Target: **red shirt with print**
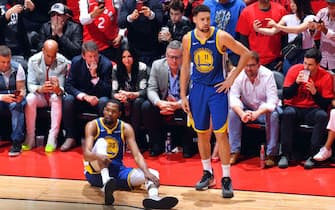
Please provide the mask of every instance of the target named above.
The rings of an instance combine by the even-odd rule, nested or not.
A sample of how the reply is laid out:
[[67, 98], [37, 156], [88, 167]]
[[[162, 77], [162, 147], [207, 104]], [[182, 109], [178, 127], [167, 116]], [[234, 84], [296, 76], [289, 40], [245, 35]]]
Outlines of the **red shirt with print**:
[[260, 56], [260, 63], [264, 65], [269, 63], [281, 56], [281, 32], [271, 36], [263, 35], [254, 31], [253, 24], [254, 20], [258, 20], [262, 22], [264, 27], [266, 27], [267, 23], [264, 18], [272, 18], [275, 22], [279, 22], [286, 13], [285, 8], [277, 3], [271, 2], [270, 1], [271, 7], [268, 11], [263, 11], [259, 9], [259, 3], [255, 2], [245, 8], [242, 12], [240, 16], [236, 27], [236, 31], [240, 33], [241, 35], [248, 36], [249, 46], [250, 49], [257, 52]]
[[[105, 0], [105, 9], [102, 14], [97, 17], [95, 17], [92, 23], [83, 26], [83, 37], [84, 41], [92, 40], [98, 45], [99, 51], [106, 49], [112, 45], [112, 41], [118, 36], [119, 28], [117, 22], [117, 14], [116, 10], [113, 5], [113, 0]], [[95, 0], [88, 0], [89, 6], [88, 12], [91, 13], [98, 4]]]

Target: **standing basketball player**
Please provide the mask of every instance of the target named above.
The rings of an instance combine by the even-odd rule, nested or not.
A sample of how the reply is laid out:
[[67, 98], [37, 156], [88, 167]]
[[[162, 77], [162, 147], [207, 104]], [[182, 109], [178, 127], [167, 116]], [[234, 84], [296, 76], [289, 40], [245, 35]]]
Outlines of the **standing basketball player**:
[[[102, 188], [105, 194], [105, 204], [110, 205], [114, 203], [113, 190], [120, 189], [129, 190], [137, 186], [144, 184], [148, 192], [148, 198], [143, 200], [143, 207], [153, 209], [168, 209], [172, 208], [178, 203], [178, 199], [174, 197], [158, 197], [159, 176], [159, 172], [152, 169], [148, 169], [145, 161], [137, 146], [133, 129], [130, 125], [118, 119], [120, 115], [120, 103], [116, 100], [109, 100], [104, 108], [102, 117], [89, 122], [86, 126], [85, 131], [85, 143], [83, 151], [85, 162], [85, 175], [88, 182], [93, 186]], [[131, 151], [135, 161], [139, 168], [130, 168], [123, 165], [123, 155], [126, 142]]]
[[[230, 167], [229, 163], [230, 153], [229, 142], [227, 138], [227, 119], [228, 107], [227, 92], [242, 69], [243, 69], [251, 55], [247, 49], [227, 33], [210, 26], [210, 9], [204, 5], [199, 5], [193, 9], [193, 20], [196, 25], [196, 29], [183, 36], [183, 61], [181, 73], [180, 86], [183, 110], [188, 113], [189, 118], [198, 136], [198, 146], [204, 172], [202, 178], [195, 186], [196, 190], [204, 190], [211, 186], [215, 185], [215, 181], [211, 164], [210, 159], [211, 152], [210, 141], [212, 130], [214, 130], [215, 136], [219, 146], [219, 154], [222, 165], [223, 177], [221, 181], [222, 185], [222, 195], [225, 199], [233, 197], [233, 193], [232, 182], [230, 176]], [[224, 78], [223, 54], [226, 48], [230, 49], [240, 57], [239, 63], [235, 69], [231, 71], [228, 77]], [[189, 94], [189, 99], [187, 99], [187, 89], [190, 77], [190, 65], [191, 61], [193, 64], [191, 79], [193, 85]]]

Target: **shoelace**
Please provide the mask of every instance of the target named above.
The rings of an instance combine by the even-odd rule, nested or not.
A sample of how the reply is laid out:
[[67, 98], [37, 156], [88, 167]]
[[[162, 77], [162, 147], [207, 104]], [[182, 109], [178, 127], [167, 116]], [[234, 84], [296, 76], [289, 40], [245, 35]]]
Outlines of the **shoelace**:
[[205, 173], [204, 171], [204, 175], [202, 177], [201, 182], [207, 181], [206, 180], [211, 178], [211, 174], [210, 173], [206, 171]]

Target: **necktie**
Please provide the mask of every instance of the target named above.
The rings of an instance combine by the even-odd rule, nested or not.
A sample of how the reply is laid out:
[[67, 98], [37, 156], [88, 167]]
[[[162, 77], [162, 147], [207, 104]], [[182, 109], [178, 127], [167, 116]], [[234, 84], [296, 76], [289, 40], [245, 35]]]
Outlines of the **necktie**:
[[[48, 65], [46, 68], [46, 72], [45, 81], [49, 81], [49, 75], [48, 75], [50, 67]], [[50, 94], [51, 93], [44, 93], [44, 96], [48, 104], [49, 104]]]

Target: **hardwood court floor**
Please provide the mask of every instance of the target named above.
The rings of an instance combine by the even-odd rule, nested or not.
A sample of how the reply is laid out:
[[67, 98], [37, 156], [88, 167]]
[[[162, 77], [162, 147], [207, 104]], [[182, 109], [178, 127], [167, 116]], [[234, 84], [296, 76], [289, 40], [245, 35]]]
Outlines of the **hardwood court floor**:
[[[143, 189], [139, 189], [132, 192], [118, 191], [114, 193], [115, 199], [115, 206], [103, 206], [103, 195], [100, 190], [89, 186], [86, 181], [58, 179], [37, 178], [8, 176], [0, 176], [0, 209], [20, 210], [26, 209], [43, 210], [50, 209], [73, 210], [97, 210], [95, 209], [104, 210], [112, 209], [119, 210], [126, 210], [143, 209], [141, 201], [145, 197], [146, 193]], [[198, 209], [215, 210], [292, 210], [296, 209], [313, 210], [335, 210], [335, 197], [310, 196], [302, 195], [274, 193], [268, 193], [244, 191], [235, 191], [235, 197], [232, 199], [223, 199], [221, 196], [221, 190], [195, 191], [194, 188], [186, 187], [160, 186], [160, 195], [173, 195], [179, 198], [179, 204], [173, 209], [188, 210]], [[334, 186], [332, 182], [328, 184]]]

